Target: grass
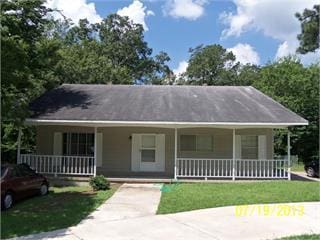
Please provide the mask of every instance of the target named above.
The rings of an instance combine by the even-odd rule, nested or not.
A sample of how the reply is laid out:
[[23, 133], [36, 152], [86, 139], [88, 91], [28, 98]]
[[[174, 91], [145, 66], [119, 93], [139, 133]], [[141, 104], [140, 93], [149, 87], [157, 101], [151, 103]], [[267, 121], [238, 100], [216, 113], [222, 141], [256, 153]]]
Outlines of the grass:
[[72, 226], [78, 223], [90, 213], [109, 198], [115, 191], [117, 187], [113, 186], [110, 190], [94, 192], [88, 187], [54, 187], [50, 188], [50, 192], [47, 196], [39, 197], [41, 196], [35, 197], [19, 202], [7, 211], [1, 212], [1, 239], [55, 230]]
[[162, 189], [162, 194], [157, 213], [160, 214], [174, 213], [199, 209], [209, 208], [225, 206], [249, 204], [268, 203], [302, 202], [307, 201], [320, 201], [320, 186], [318, 182], [283, 181], [273, 181], [271, 182], [261, 182], [239, 183], [192, 183], [165, 185]]
[[304, 168], [304, 163], [300, 162], [296, 163], [294, 163], [291, 168], [291, 171], [299, 172], [303, 172], [305, 171]]
[[300, 235], [294, 236], [284, 237], [276, 240], [316, 240], [320, 239], [320, 234], [310, 234], [312, 235], [304, 234], [306, 235]]

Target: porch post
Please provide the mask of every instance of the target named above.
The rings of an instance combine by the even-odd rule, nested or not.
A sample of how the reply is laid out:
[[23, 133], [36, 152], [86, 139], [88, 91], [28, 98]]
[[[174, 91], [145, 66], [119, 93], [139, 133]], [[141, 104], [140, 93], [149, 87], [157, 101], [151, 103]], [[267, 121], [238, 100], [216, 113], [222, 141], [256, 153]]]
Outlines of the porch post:
[[177, 128], [175, 128], [175, 141], [174, 156], [174, 179], [177, 180]]
[[291, 153], [290, 138], [290, 132], [288, 129], [287, 138], [287, 153], [288, 157], [287, 155], [288, 167], [288, 180], [291, 180], [291, 155], [290, 157]]
[[232, 167], [233, 165], [232, 170], [232, 180], [235, 181], [235, 172], [236, 158], [235, 160], [236, 156], [235, 149], [236, 142], [235, 133], [235, 129], [233, 129], [233, 162]]
[[18, 132], [17, 147], [17, 163], [18, 165], [21, 161], [20, 160], [21, 144], [21, 135], [22, 133], [21, 128], [20, 126]]
[[94, 170], [93, 168], [94, 172], [94, 176], [96, 176], [96, 170], [97, 162], [96, 164], [97, 158], [97, 142], [98, 140], [97, 127], [94, 127]]

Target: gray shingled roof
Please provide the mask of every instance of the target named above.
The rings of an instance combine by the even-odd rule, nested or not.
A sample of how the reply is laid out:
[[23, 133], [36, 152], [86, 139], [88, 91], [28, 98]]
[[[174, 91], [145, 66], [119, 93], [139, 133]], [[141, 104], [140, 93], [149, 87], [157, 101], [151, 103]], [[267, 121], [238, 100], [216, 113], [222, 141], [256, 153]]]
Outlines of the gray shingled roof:
[[34, 101], [31, 105], [31, 110], [34, 112], [33, 119], [53, 120], [88, 120], [111, 121], [142, 121], [177, 122], [208, 122], [213, 123], [217, 122], [254, 123], [307, 123], [307, 121], [259, 91], [252, 87], [218, 86], [162, 86], [104, 85], [97, 85], [65, 84], [57, 88], [46, 93]]

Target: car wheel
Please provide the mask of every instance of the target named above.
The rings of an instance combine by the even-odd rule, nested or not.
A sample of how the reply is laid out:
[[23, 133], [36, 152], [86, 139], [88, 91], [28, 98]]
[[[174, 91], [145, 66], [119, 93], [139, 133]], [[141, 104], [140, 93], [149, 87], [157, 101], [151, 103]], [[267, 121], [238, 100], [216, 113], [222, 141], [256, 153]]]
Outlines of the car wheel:
[[48, 194], [48, 186], [46, 184], [42, 184], [40, 188], [40, 195], [43, 196], [47, 194]]
[[7, 192], [4, 197], [3, 200], [3, 204], [2, 204], [4, 209], [8, 209], [12, 207], [13, 203], [13, 194], [11, 192]]
[[312, 177], [316, 176], [315, 175], [315, 172], [313, 168], [312, 167], [308, 167], [307, 170], [307, 176]]

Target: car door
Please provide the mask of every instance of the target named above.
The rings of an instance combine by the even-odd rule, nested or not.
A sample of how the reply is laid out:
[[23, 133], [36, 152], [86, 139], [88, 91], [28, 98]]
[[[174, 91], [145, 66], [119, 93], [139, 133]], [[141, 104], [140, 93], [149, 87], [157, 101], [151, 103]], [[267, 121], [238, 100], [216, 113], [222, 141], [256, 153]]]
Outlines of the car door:
[[25, 197], [28, 196], [29, 188], [28, 181], [28, 177], [24, 176], [19, 167], [20, 166], [13, 166], [10, 172], [10, 176], [7, 183], [11, 190], [12, 189], [15, 193], [15, 197], [16, 199], [20, 199]]
[[27, 171], [30, 178], [30, 186], [32, 194], [38, 194], [40, 190], [41, 186], [43, 182], [43, 178], [35, 171], [29, 167], [27, 167], [26, 171]]
[[21, 183], [25, 185], [26, 195], [28, 196], [33, 195], [39, 191], [41, 184], [42, 183], [40, 178], [39, 178], [38, 174], [36, 174], [34, 170], [32, 170], [29, 166], [23, 164], [19, 165], [20, 174], [21, 173], [23, 177], [23, 182]]

